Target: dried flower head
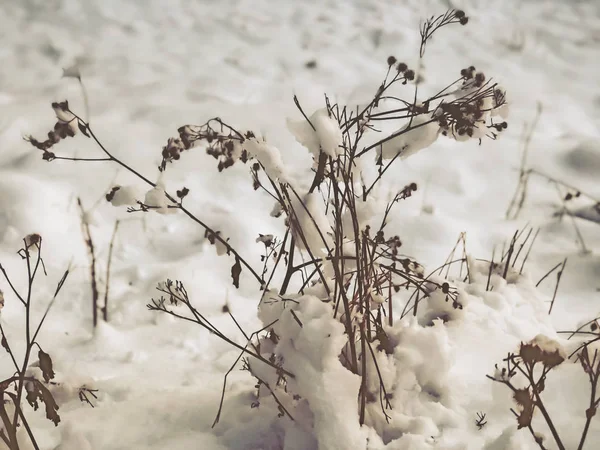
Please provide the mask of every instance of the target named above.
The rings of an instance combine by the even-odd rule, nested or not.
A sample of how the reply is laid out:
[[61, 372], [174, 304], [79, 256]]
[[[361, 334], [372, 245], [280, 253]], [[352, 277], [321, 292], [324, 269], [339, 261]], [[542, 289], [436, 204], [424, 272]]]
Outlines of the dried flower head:
[[238, 160], [247, 161], [247, 155], [240, 145], [244, 140], [244, 136], [233, 128], [223, 122], [219, 119], [215, 118], [202, 125], [186, 125], [178, 128], [179, 138], [169, 138], [166, 146], [163, 147], [162, 154], [162, 161], [159, 168], [162, 172], [166, 169], [166, 165], [180, 159], [181, 154], [184, 150], [188, 150], [200, 144], [206, 144], [206, 153], [218, 160], [218, 170], [221, 171], [232, 166]]
[[177, 190], [176, 193], [177, 197], [181, 199], [185, 198], [189, 193], [189, 189], [185, 187], [184, 186], [181, 190]]
[[35, 147], [43, 151], [43, 159], [47, 161], [51, 161], [55, 158], [55, 154], [49, 151], [50, 148], [62, 140], [68, 137], [74, 137], [78, 130], [81, 130], [87, 134], [84, 126], [80, 124], [79, 120], [69, 109], [68, 101], [62, 102], [53, 102], [51, 105], [55, 112], [57, 120], [52, 130], [48, 132], [46, 140], [41, 141], [31, 136], [26, 137], [25, 140]]
[[28, 249], [31, 247], [38, 248], [41, 242], [41, 237], [38, 233], [33, 233], [28, 235], [24, 238], [26, 248]]
[[566, 354], [563, 348], [558, 342], [551, 339], [546, 336], [540, 334], [528, 343], [521, 343], [519, 351], [520, 358], [527, 364], [533, 365], [537, 363], [541, 363], [548, 369], [553, 368], [561, 364], [566, 358]]

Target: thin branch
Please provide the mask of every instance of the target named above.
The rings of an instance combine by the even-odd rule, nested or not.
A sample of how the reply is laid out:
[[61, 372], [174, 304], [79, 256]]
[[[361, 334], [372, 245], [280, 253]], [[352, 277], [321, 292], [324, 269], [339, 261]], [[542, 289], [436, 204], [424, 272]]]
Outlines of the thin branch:
[[95, 247], [93, 243], [91, 232], [90, 228], [85, 216], [86, 214], [80, 198], [78, 196], [77, 201], [81, 214], [81, 224], [85, 242], [87, 246], [90, 256], [90, 279], [92, 295], [92, 310], [93, 326], [96, 327], [98, 322], [98, 306], [99, 294], [96, 276], [96, 262]]
[[109, 246], [107, 266], [106, 269], [106, 278], [105, 287], [104, 304], [102, 308], [103, 320], [108, 323], [108, 303], [109, 297], [110, 279], [113, 250], [115, 240], [120, 222], [118, 219], [115, 223], [112, 235]]
[[554, 291], [549, 310], [549, 314], [551, 314], [558, 290], [561, 279], [567, 262], [567, 258], [566, 257], [562, 264], [561, 270], [557, 273], [557, 280]]

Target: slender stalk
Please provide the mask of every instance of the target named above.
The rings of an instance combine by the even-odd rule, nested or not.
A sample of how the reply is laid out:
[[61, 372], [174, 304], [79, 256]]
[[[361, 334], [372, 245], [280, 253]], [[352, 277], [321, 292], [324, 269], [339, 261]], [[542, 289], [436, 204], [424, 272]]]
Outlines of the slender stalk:
[[105, 288], [104, 303], [102, 309], [103, 320], [108, 323], [108, 306], [109, 294], [110, 282], [111, 266], [113, 251], [114, 244], [120, 222], [118, 219], [115, 223], [110, 243], [109, 245], [108, 258], [106, 270], [106, 277]]
[[81, 222], [84, 239], [90, 255], [90, 280], [92, 295], [92, 316], [94, 329], [97, 325], [98, 321], [98, 307], [99, 293], [96, 275], [96, 260], [95, 247], [93, 242], [90, 228], [88, 223], [85, 218], [85, 212], [80, 198], [77, 199], [81, 214]]

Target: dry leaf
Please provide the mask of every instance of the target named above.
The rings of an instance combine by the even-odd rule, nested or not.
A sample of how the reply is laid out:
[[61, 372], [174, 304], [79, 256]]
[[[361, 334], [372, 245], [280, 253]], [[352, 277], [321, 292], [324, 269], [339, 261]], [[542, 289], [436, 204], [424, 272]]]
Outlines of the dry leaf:
[[239, 288], [239, 278], [242, 270], [239, 258], [236, 257], [236, 261], [234, 265], [232, 266], [231, 270], [231, 274], [233, 281], [233, 285], [237, 288]]

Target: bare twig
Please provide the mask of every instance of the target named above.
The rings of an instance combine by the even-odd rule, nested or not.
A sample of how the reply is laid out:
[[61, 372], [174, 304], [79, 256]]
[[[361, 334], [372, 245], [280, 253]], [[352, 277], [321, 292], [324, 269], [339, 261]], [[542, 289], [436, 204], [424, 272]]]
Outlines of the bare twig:
[[530, 172], [527, 169], [527, 159], [531, 140], [533, 136], [542, 112], [542, 104], [538, 101], [535, 115], [530, 126], [527, 124], [524, 125], [524, 136], [522, 150], [518, 184], [512, 199], [506, 212], [506, 218], [514, 220], [517, 219], [519, 214], [523, 207], [526, 200], [529, 177]]
[[549, 314], [551, 314], [558, 290], [561, 279], [567, 262], [567, 258], [566, 257], [562, 264], [561, 270], [557, 273], [557, 279], [551, 303], [549, 310]]
[[98, 322], [98, 306], [99, 294], [96, 276], [96, 260], [95, 249], [88, 221], [86, 219], [86, 213], [84, 209], [80, 198], [77, 198], [77, 202], [80, 209], [82, 229], [84, 238], [90, 257], [90, 279], [92, 294], [92, 312], [93, 326], [96, 327]]
[[112, 235], [109, 246], [108, 257], [106, 271], [106, 277], [104, 297], [104, 303], [102, 309], [103, 320], [108, 322], [108, 304], [109, 296], [110, 280], [111, 266], [113, 251], [114, 244], [120, 222], [121, 221], [117, 220], [114, 226]]

